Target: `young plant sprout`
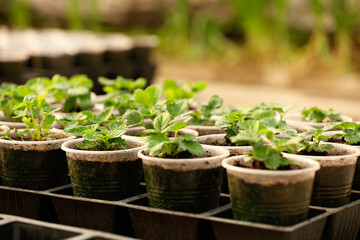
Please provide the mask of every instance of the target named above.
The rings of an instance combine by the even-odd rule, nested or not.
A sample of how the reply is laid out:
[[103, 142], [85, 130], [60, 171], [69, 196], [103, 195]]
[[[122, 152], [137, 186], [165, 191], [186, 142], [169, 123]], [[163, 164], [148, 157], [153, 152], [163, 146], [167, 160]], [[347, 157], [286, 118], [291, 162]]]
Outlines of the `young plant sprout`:
[[342, 123], [337, 125], [334, 127], [344, 132], [343, 134], [335, 134], [334, 137], [338, 137], [343, 139], [346, 144], [352, 145], [356, 145], [360, 143], [360, 124], [351, 122], [344, 122]]
[[303, 121], [310, 122], [320, 123], [325, 121], [328, 122], [337, 122], [342, 121], [342, 119], [340, 115], [340, 111], [330, 108], [329, 110], [323, 110], [317, 107], [313, 107], [308, 109], [303, 109], [301, 113], [303, 117]]
[[187, 82], [184, 84], [178, 84], [175, 80], [171, 79], [166, 79], [164, 82], [163, 86], [165, 93], [166, 98], [169, 99], [177, 100], [182, 99], [193, 99], [198, 92], [202, 91], [207, 88], [207, 83], [202, 81], [198, 81], [193, 84], [189, 83], [191, 82]]
[[[177, 158], [180, 154], [188, 152], [189, 153], [196, 156], [200, 156], [204, 155], [204, 150], [199, 142], [194, 141], [195, 136], [191, 134], [186, 134], [178, 137], [178, 131], [185, 127], [189, 124], [185, 122], [172, 122], [176, 116], [182, 115], [183, 111], [181, 110], [177, 110], [172, 112], [167, 111], [161, 114], [155, 118], [153, 126], [155, 128], [144, 130], [150, 134], [148, 138], [148, 148], [150, 156], [154, 156], [164, 158]], [[175, 136], [173, 140], [169, 139], [168, 134], [170, 131], [175, 131]]]
[[[38, 97], [34, 95], [28, 95], [24, 97], [23, 101], [18, 103], [13, 107], [13, 111], [15, 115], [14, 118], [17, 118], [24, 122], [26, 126], [26, 130], [22, 131], [15, 130], [15, 132], [24, 142], [24, 137], [31, 135], [31, 141], [41, 141], [50, 140], [57, 135], [51, 133], [52, 124], [55, 122], [55, 116], [52, 114], [60, 109], [51, 110], [50, 105], [45, 101], [46, 95], [45, 93], [43, 96]], [[11, 139], [9, 136], [10, 131], [9, 129], [1, 139]]]
[[72, 112], [91, 109], [95, 106], [91, 99], [90, 94], [90, 90], [93, 86], [92, 80], [88, 78], [84, 75], [75, 75], [69, 78], [69, 79], [63, 76], [58, 75], [54, 75], [51, 80], [53, 84], [49, 88], [49, 92], [51, 92], [56, 101], [62, 103], [64, 111], [68, 112]]
[[[69, 134], [76, 136], [80, 136], [84, 138], [83, 142], [77, 145], [79, 149], [86, 150], [107, 151], [125, 149], [129, 147], [126, 141], [122, 137], [126, 131], [125, 122], [121, 121], [121, 118], [114, 118], [112, 115], [112, 108], [104, 109], [104, 112], [99, 115], [93, 115], [88, 112], [78, 113], [77, 116], [73, 115], [68, 117], [74, 117], [74, 119], [78, 119], [67, 123], [66, 127], [64, 131]], [[78, 116], [82, 116], [79, 118]]]
[[114, 80], [103, 77], [99, 77], [98, 82], [102, 85], [104, 86], [103, 91], [111, 96], [115, 96], [132, 93], [136, 90], [139, 89], [143, 89], [146, 87], [147, 83], [146, 79], [142, 78], [139, 78], [135, 80], [131, 79], [127, 79], [121, 76], [119, 76]]
[[194, 111], [191, 115], [192, 119], [191, 117], [190, 123], [193, 125], [200, 125], [204, 126], [209, 125], [214, 125], [215, 121], [209, 119], [213, 116], [214, 111], [220, 109], [223, 103], [223, 99], [216, 95], [212, 95], [214, 96], [211, 96], [206, 104], [201, 104], [201, 109], [198, 111]]

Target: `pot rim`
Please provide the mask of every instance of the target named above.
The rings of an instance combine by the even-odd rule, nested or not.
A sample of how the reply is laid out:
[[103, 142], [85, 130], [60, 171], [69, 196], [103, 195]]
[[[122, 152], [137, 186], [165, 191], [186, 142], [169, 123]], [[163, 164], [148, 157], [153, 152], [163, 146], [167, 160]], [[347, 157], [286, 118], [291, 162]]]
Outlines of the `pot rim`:
[[[284, 117], [284, 121], [290, 125], [294, 124], [301, 125], [315, 126], [319, 126], [321, 127], [328, 123], [326, 122], [319, 122], [321, 123], [313, 122], [306, 122], [301, 120], [301, 112], [296, 112], [292, 113], [287, 113]], [[345, 115], [341, 114], [340, 116], [342, 119], [342, 121], [332, 122], [328, 122], [330, 123], [341, 124], [339, 123], [346, 122], [351, 122], [353, 121], [352, 117]], [[288, 119], [288, 117], [295, 117], [299, 118], [298, 120]]]
[[237, 156], [232, 157], [225, 159], [222, 163], [223, 167], [228, 170], [238, 173], [241, 173], [251, 175], [255, 175], [276, 176], [280, 176], [285, 177], [283, 176], [299, 175], [318, 171], [320, 169], [320, 165], [317, 161], [310, 159], [302, 157], [297, 156], [299, 155], [291, 156], [287, 156], [288, 159], [297, 162], [308, 164], [311, 166], [300, 169], [286, 170], [279, 170], [259, 169], [255, 169], [240, 167], [235, 166], [230, 163], [232, 163], [237, 160], [242, 159], [246, 157], [246, 155], [239, 155]]
[[[350, 145], [343, 144], [337, 143], [332, 143], [332, 141], [331, 144], [334, 145], [334, 148], [344, 148], [353, 152], [350, 154], [341, 155], [331, 156], [324, 156], [306, 155], [297, 154], [287, 153], [283, 153], [284, 156], [291, 156], [295, 155], [298, 156], [302, 156], [306, 158], [310, 158], [317, 161], [325, 160], [323, 161], [332, 160], [337, 160], [340, 158], [345, 158], [343, 157], [349, 158], [356, 157], [360, 156], [360, 149], [354, 146]], [[326, 144], [330, 143], [330, 142], [320, 142], [320, 144]]]
[[[55, 133], [56, 134], [61, 132], [68, 137], [58, 139], [41, 141], [28, 141], [14, 140], [0, 139], [0, 143], [11, 145], [20, 145], [18, 144], [25, 145], [40, 145], [49, 144], [49, 142], [54, 143], [58, 143], [71, 140], [77, 138], [74, 136], [72, 136], [68, 134], [66, 134], [61, 130], [56, 128], [52, 128], [50, 131]], [[18, 129], [20, 132], [28, 129]], [[14, 133], [15, 132], [14, 128], [10, 133]]]
[[[200, 143], [204, 146], [214, 147], [218, 147], [227, 149], [231, 149], [252, 148], [250, 145], [237, 146], [233, 146], [217, 145], [206, 144]], [[212, 134], [199, 136], [194, 139], [196, 141], [210, 137], [215, 138], [225, 138], [226, 134], [224, 133], [219, 133], [215, 134]]]
[[[337, 131], [329, 131], [322, 133], [322, 135], [331, 137], [336, 134], [344, 134], [344, 132], [340, 130], [335, 130]], [[348, 146], [352, 146], [355, 147], [360, 148], [360, 143], [354, 145], [350, 144], [342, 143], [337, 143], [339, 144], [343, 144]], [[324, 142], [334, 144], [335, 142], [326, 141], [328, 140], [326, 138], [325, 140], [321, 140]]]
[[220, 158], [226, 159], [230, 154], [228, 150], [226, 149], [221, 148], [212, 146], [206, 146], [202, 145], [205, 151], [206, 150], [215, 150], [219, 152], [221, 152], [221, 154], [209, 157], [200, 158], [196, 158], [178, 159], [168, 158], [152, 157], [144, 154], [144, 151], [148, 151], [147, 149], [143, 149], [138, 152], [138, 157], [147, 161], [156, 161], [164, 163], [176, 163], [178, 164], [187, 163], [190, 161], [195, 162], [205, 162]]
[[122, 137], [127, 141], [134, 142], [136, 143], [143, 144], [142, 146], [126, 149], [121, 150], [101, 151], [96, 151], [82, 150], [74, 149], [69, 147], [70, 144], [78, 143], [84, 140], [84, 138], [79, 138], [64, 142], [61, 146], [61, 149], [67, 153], [81, 154], [84, 155], [101, 155], [111, 153], [111, 154], [122, 153], [130, 152], [135, 151], [139, 151], [144, 148], [146, 147], [146, 143], [137, 140], [137, 139], [126, 137]]

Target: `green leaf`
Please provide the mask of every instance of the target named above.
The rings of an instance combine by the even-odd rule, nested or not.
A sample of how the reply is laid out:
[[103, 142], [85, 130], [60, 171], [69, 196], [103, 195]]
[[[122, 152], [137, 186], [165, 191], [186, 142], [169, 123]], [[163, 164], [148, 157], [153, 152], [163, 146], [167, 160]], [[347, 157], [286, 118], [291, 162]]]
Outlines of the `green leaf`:
[[198, 156], [202, 156], [206, 153], [205, 152], [202, 146], [199, 142], [193, 141], [182, 141], [182, 142], [188, 151], [192, 154]]
[[169, 140], [168, 137], [164, 134], [155, 134], [149, 136], [147, 142], [148, 140], [148, 149], [151, 157], [152, 156], [156, 156], [156, 155], [161, 153], [162, 151], [164, 142], [166, 142]]
[[167, 111], [171, 114], [172, 117], [175, 118], [182, 115], [187, 111], [188, 111], [189, 107], [188, 101], [185, 99], [181, 99], [183, 100], [179, 100], [171, 104], [169, 104], [165, 107], [167, 107]]
[[170, 123], [173, 119], [169, 113], [168, 112], [164, 112], [155, 118], [154, 123], [153, 125], [155, 130], [160, 131], [160, 132], [164, 130], [168, 127]]
[[141, 114], [137, 111], [136, 110], [132, 110], [127, 112], [123, 115], [123, 118], [128, 126], [133, 126], [142, 125], [143, 123], [143, 118]]
[[16, 89], [16, 93], [21, 96], [24, 97], [33, 93], [35, 92], [30, 88], [30, 87], [22, 85], [22, 86], [17, 87]]
[[75, 108], [76, 104], [76, 97], [69, 97], [71, 98], [67, 98], [65, 102], [63, 108], [64, 106], [64, 110], [70, 112]]
[[148, 87], [144, 90], [137, 91], [135, 94], [135, 98], [136, 102], [140, 104], [145, 107], [149, 107], [150, 108], [156, 105], [156, 104], [159, 100], [160, 99], [162, 94], [162, 90], [161, 86], [155, 85], [153, 85]]
[[186, 122], [178, 122], [174, 123], [168, 128], [173, 131], [177, 131], [183, 128], [188, 126], [188, 123]]

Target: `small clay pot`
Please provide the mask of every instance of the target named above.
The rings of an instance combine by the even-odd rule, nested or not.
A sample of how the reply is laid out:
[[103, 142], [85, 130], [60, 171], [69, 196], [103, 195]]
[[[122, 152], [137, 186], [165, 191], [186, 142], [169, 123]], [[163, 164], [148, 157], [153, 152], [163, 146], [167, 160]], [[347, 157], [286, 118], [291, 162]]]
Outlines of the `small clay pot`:
[[70, 176], [75, 196], [107, 200], [118, 200], [133, 196], [140, 185], [140, 181], [142, 176], [142, 164], [141, 160], [138, 156], [138, 151], [144, 148], [145, 144], [135, 140], [125, 138], [130, 147], [129, 149], [108, 151], [102, 151], [80, 150], [76, 148], [77, 144], [83, 141], [83, 139], [78, 139], [66, 142], [61, 147], [66, 153], [69, 169]]
[[235, 220], [265, 223], [277, 225], [291, 225], [307, 219], [315, 173], [320, 167], [319, 163], [312, 160], [295, 156], [288, 156], [287, 158], [300, 164], [300, 169], [294, 168], [290, 170], [270, 170], [254, 169], [250, 167], [253, 160], [246, 161], [244, 155], [240, 155], [223, 160], [222, 166], [227, 170], [233, 215]]
[[[327, 150], [328, 156], [326, 156], [296, 155], [305, 158], [314, 160], [320, 163], [321, 169], [316, 174], [311, 204], [316, 206], [329, 207], [338, 207], [343, 205], [349, 203], [354, 175], [358, 156], [360, 155], [360, 151], [358, 148], [342, 144], [331, 143], [335, 146], [333, 149]], [[293, 154], [283, 153], [285, 157], [295, 156]]]
[[[60, 134], [55, 140], [41, 141], [32, 141], [10, 140], [0, 139], [1, 175], [3, 185], [14, 187], [37, 190], [44, 190], [66, 184], [68, 180], [68, 171], [65, 153], [60, 148], [62, 143], [75, 138], [75, 137], [63, 134]], [[9, 135], [12, 139], [17, 139], [17, 135], [12, 130]], [[62, 131], [53, 129], [52, 133], [57, 134]]]
[[177, 159], [150, 157], [147, 150], [143, 150], [139, 151], [139, 156], [143, 161], [143, 165], [146, 185], [150, 207], [179, 211], [197, 213], [203, 212], [218, 207], [223, 171], [221, 164], [222, 160], [226, 158], [229, 154], [228, 150], [217, 148], [204, 146], [205, 157], [199, 158]]
[[[136, 127], [128, 128], [124, 135], [136, 139], [140, 141], [146, 141], [146, 137], [140, 137], [139, 134], [143, 132], [145, 129], [145, 127], [140, 126]], [[195, 136], [198, 136], [198, 132], [194, 130], [190, 129], [183, 128], [182, 130], [181, 128], [178, 132], [179, 135], [191, 134]], [[174, 132], [169, 132], [169, 138], [174, 137]]]
[[[356, 165], [354, 177], [352, 188], [354, 190], [360, 190], [360, 155], [357, 160]], [[341, 131], [327, 131], [329, 132], [325, 132], [321, 135], [333, 137], [327, 140], [323, 140], [330, 143], [341, 141], [341, 139], [335, 139], [333, 136], [336, 134], [342, 134], [345, 132]], [[356, 147], [359, 149], [360, 149], [360, 145], [350, 145]]]
[[[319, 127], [323, 128], [327, 123], [327, 122], [316, 123], [312, 122], [306, 122], [302, 121], [302, 114], [299, 112], [295, 112], [297, 113], [289, 113], [284, 116], [284, 120], [287, 121], [285, 122], [291, 126], [306, 126], [315, 127], [313, 128]], [[351, 122], [352, 122], [352, 118], [348, 116], [342, 115], [341, 114], [342, 122]], [[341, 122], [331, 122], [333, 123], [340, 124]]]

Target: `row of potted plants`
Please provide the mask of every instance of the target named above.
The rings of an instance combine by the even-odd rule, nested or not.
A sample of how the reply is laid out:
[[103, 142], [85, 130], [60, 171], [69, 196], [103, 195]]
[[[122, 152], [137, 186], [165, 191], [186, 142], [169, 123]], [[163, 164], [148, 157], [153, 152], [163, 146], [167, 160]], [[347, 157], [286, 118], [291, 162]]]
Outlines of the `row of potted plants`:
[[[221, 109], [222, 101], [218, 96], [213, 96], [196, 110], [190, 110], [193, 100], [183, 97], [169, 97], [161, 101], [163, 87], [154, 85], [125, 94], [135, 101], [133, 107], [118, 115], [111, 105], [99, 113], [88, 111], [70, 113], [63, 118], [56, 120], [55, 113], [60, 109], [54, 109], [46, 102], [47, 94], [39, 95], [38, 91], [32, 90], [10, 108], [15, 118], [20, 119], [26, 126], [24, 130], [17, 129], [4, 131], [0, 142], [2, 183], [9, 186], [33, 189], [45, 189], [65, 184], [69, 172], [75, 195], [83, 197], [117, 200], [134, 195], [139, 187], [143, 171], [150, 205], [159, 208], [190, 212], [202, 212], [218, 207], [225, 167], [227, 176], [235, 219], [283, 225], [288, 225], [304, 220], [307, 216], [310, 203], [320, 206], [337, 207], [349, 202], [356, 164], [360, 151], [355, 147], [337, 143], [325, 143], [321, 140], [341, 139], [352, 145], [357, 143], [358, 124], [349, 122], [341, 123], [344, 119], [332, 109], [321, 121], [333, 122], [322, 128], [307, 127], [288, 124], [286, 118], [290, 108], [279, 104], [261, 105], [228, 111]], [[198, 122], [202, 122], [219, 132], [225, 133], [211, 136], [197, 137], [195, 132], [185, 130]], [[304, 121], [311, 122], [320, 120], [316, 108], [303, 111]], [[141, 126], [138, 137], [125, 136], [128, 130]], [[325, 132], [334, 128], [344, 131], [333, 136], [326, 136]], [[55, 122], [63, 126], [64, 130], [51, 129]], [[211, 117], [216, 112], [223, 117], [216, 120]], [[113, 96], [120, 97], [125, 93], [121, 92]], [[204, 86], [200, 86], [191, 92], [196, 92]], [[36, 152], [40, 152], [39, 156], [30, 156]], [[16, 94], [22, 93], [17, 87]], [[182, 88], [175, 84], [174, 89]]]

